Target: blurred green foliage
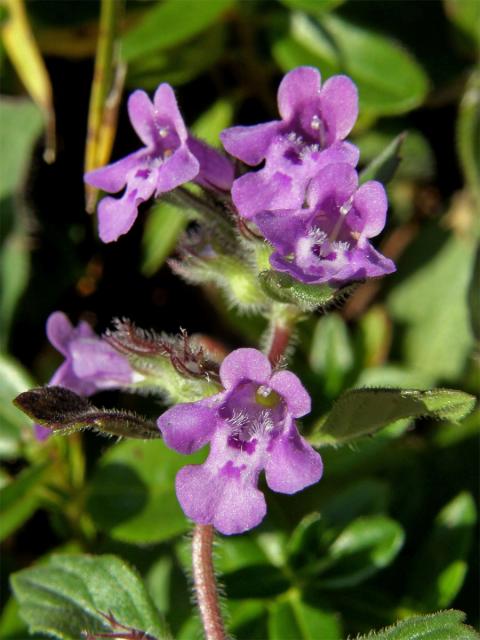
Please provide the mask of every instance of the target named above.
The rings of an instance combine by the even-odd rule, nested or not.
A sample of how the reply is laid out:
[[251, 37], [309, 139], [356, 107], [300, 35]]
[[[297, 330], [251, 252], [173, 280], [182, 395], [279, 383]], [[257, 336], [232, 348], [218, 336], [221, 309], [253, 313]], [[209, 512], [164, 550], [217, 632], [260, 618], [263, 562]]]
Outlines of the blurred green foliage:
[[[347, 72], [358, 85], [362, 112], [352, 140], [361, 148], [364, 175], [389, 179], [390, 221], [380, 241], [399, 266], [396, 276], [360, 286], [342, 307], [327, 315], [312, 315], [300, 324], [292, 363], [314, 398], [313, 412], [302, 424], [305, 435], [324, 447], [325, 476], [321, 483], [295, 498], [268, 493], [269, 514], [262, 526], [247, 535], [217, 540], [217, 565], [226, 590], [229, 630], [238, 640], [336, 640], [401, 622], [372, 636], [379, 640], [419, 638], [433, 640], [478, 637], [459, 611], [432, 612], [451, 607], [464, 610], [469, 624], [478, 625], [478, 553], [475, 548], [479, 411], [457, 424], [472, 403], [465, 394], [478, 392], [478, 205], [480, 94], [477, 64], [480, 4], [475, 0], [360, 2], [353, 0], [166, 0], [125, 3], [119, 49], [127, 66], [126, 88], [154, 89], [161, 81], [174, 83], [185, 118], [198, 136], [218, 146], [218, 132], [233, 123], [250, 124], [276, 117], [275, 90], [282, 73], [300, 64], [316, 65], [324, 77]], [[14, 67], [1, 49], [0, 61], [5, 95], [0, 104], [1, 179], [0, 308], [0, 429], [3, 589], [10, 572], [16, 600], [5, 598], [0, 621], [0, 636], [6, 640], [51, 637], [76, 639], [84, 628], [106, 633], [114, 627], [100, 612], [111, 612], [118, 624], [181, 640], [199, 637], [199, 623], [190, 604], [188, 543], [182, 536], [190, 527], [174, 497], [174, 473], [187, 462], [159, 442], [110, 442], [88, 434], [35, 442], [28, 420], [10, 402], [15, 395], [49, 378], [59, 361], [45, 342], [43, 327], [47, 312], [61, 307], [75, 317], [82, 310], [103, 329], [111, 315], [128, 315], [144, 327], [177, 332], [179, 326], [215, 337], [226, 349], [260, 340], [265, 324], [256, 316], [239, 317], [223, 294], [208, 287], [201, 294], [172, 278], [164, 264], [191, 218], [170, 203], [157, 203], [129, 237], [114, 247], [100, 246], [84, 211], [82, 173], [88, 103], [100, 2], [27, 1], [30, 22], [52, 78], [59, 132], [58, 164], [45, 168], [39, 151], [43, 117], [25, 96]], [[337, 299], [327, 290], [313, 300], [311, 292], [266, 271], [262, 285], [281, 298], [302, 300], [307, 310]], [[151, 400], [105, 396], [101, 400], [157, 416], [162, 408]], [[134, 148], [122, 110], [114, 158]], [[447, 384], [458, 392], [423, 392], [432, 386]], [[239, 283], [258, 296], [258, 283]], [[392, 389], [360, 391], [364, 386]]]

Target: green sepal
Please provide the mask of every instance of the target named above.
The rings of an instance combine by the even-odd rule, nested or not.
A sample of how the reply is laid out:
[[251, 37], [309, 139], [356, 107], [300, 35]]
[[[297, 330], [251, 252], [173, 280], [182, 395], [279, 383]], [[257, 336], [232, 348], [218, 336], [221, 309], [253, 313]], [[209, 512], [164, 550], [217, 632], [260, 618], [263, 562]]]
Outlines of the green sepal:
[[303, 311], [313, 311], [319, 309], [324, 309], [338, 304], [344, 301], [347, 296], [355, 289], [357, 283], [352, 283], [343, 287], [332, 287], [328, 285], [319, 285], [305, 284], [293, 278], [288, 274], [271, 270], [267, 270], [259, 273], [259, 280], [263, 290], [269, 297], [281, 302], [295, 305]]
[[365, 388], [348, 390], [339, 397], [330, 413], [318, 423], [310, 439], [315, 446], [344, 444], [360, 437], [373, 434], [384, 427], [400, 419], [426, 417], [459, 421], [473, 410], [475, 399], [472, 395], [460, 391], [448, 389], [438, 389], [430, 390]]
[[14, 404], [31, 418], [41, 425], [51, 429], [53, 433], [68, 434], [86, 429], [92, 429], [104, 435], [141, 439], [161, 438], [161, 434], [155, 423], [128, 411], [98, 408], [86, 399], [63, 387], [50, 386], [37, 388], [20, 394], [14, 399]]

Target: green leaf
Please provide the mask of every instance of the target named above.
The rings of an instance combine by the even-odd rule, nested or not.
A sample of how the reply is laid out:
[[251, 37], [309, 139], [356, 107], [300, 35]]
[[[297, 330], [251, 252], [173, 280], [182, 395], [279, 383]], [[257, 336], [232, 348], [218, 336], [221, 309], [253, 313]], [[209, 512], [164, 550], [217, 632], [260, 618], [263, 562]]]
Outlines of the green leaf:
[[285, 273], [268, 270], [260, 273], [258, 277], [263, 290], [268, 295], [275, 300], [286, 303], [294, 304], [304, 311], [312, 311], [316, 309], [328, 307], [344, 300], [354, 289], [356, 285], [352, 284], [341, 288], [334, 288], [327, 285], [312, 285], [301, 283]]
[[31, 517], [38, 507], [40, 503], [40, 493], [42, 486], [42, 482], [50, 465], [46, 463], [28, 468], [23, 471], [12, 481], [0, 490], [0, 542], [22, 525]]
[[155, 423], [125, 410], [105, 409], [100, 409], [95, 406], [87, 399], [63, 387], [49, 386], [34, 389], [20, 394], [14, 400], [15, 405], [39, 424], [52, 429], [53, 433], [68, 434], [85, 429], [90, 428], [102, 434], [141, 439], [153, 439], [162, 437]]
[[448, 606], [453, 600], [462, 587], [468, 568], [468, 556], [472, 542], [473, 530], [477, 517], [475, 502], [470, 493], [464, 492], [458, 495], [442, 509], [436, 518], [431, 532], [412, 561], [412, 569], [409, 576], [409, 585], [406, 589], [409, 604], [414, 610], [429, 611]]
[[402, 133], [392, 140], [389, 145], [362, 170], [359, 176], [360, 184], [370, 180], [376, 180], [386, 184], [393, 178], [400, 163], [402, 158], [400, 151], [405, 140], [406, 134]]
[[448, 389], [423, 390], [389, 389], [351, 389], [342, 394], [323, 423], [318, 426], [313, 438], [314, 444], [342, 444], [366, 435], [371, 435], [380, 429], [400, 419], [426, 417], [456, 421], [460, 420], [473, 410], [475, 398], [467, 393]]
[[[475, 200], [477, 208], [480, 207], [480, 146], [478, 142], [480, 135], [480, 71], [476, 70], [471, 75], [468, 81], [460, 104], [456, 128], [456, 135], [457, 151], [466, 183], [470, 189]], [[480, 233], [480, 228], [477, 221], [477, 233]], [[478, 10], [480, 4], [474, 0]], [[468, 0], [464, 3], [468, 5]]]
[[454, 610], [442, 611], [430, 615], [420, 616], [415, 616], [400, 622], [395, 625], [385, 628], [379, 631], [368, 634], [368, 636], [358, 636], [356, 640], [465, 640], [478, 640], [479, 634], [472, 628], [463, 624], [466, 616], [463, 612]]
[[[221, 18], [222, 14], [233, 4], [233, 0], [210, 0], [206, 2], [198, 2], [198, 0], [165, 0], [146, 12], [141, 21], [124, 36], [122, 46], [122, 53], [126, 61], [129, 62], [140, 57], [149, 55], [156, 51], [180, 44], [196, 35]], [[179, 20], [179, 10], [182, 14]]]
[[324, 381], [324, 392], [329, 398], [337, 396], [343, 386], [346, 374], [351, 370], [354, 364], [354, 355], [347, 327], [339, 314], [332, 313], [319, 318], [314, 330], [309, 360], [313, 371], [321, 375]]
[[175, 492], [175, 477], [178, 470], [187, 464], [200, 462], [204, 454], [200, 453], [193, 456], [183, 456], [169, 449], [160, 441], [139, 442], [127, 441], [114, 446], [102, 457], [93, 475], [89, 489], [87, 508], [97, 527], [117, 540], [134, 544], [146, 544], [168, 540], [188, 530], [189, 524], [178, 503]]
[[391, 563], [398, 553], [403, 545], [404, 539], [404, 532], [399, 523], [385, 516], [379, 515], [372, 515], [358, 518], [346, 527], [335, 540], [327, 551], [327, 555], [319, 569], [318, 584], [325, 588], [343, 588], [357, 585]]
[[471, 46], [473, 43], [477, 50], [480, 45], [480, 36], [478, 26], [480, 23], [480, 5], [477, 0], [443, 0], [444, 9], [447, 16], [460, 32], [462, 39], [466, 36], [468, 40], [465, 44], [465, 49], [473, 56], [473, 52]]
[[268, 626], [270, 640], [288, 639], [303, 640], [317, 640], [321, 638], [331, 640], [341, 640], [343, 636], [338, 616], [333, 613], [312, 606], [301, 600], [300, 596], [294, 595], [287, 601], [275, 602], [270, 608]]
[[331, 10], [342, 4], [346, 0], [281, 0], [281, 3], [292, 9], [302, 11], [309, 12], [315, 15]]
[[219, 99], [197, 119], [191, 128], [193, 134], [214, 147], [221, 147], [220, 134], [223, 130], [231, 125], [233, 118], [234, 108], [232, 102], [225, 99]]
[[430, 375], [433, 379], [455, 380], [462, 371], [473, 344], [473, 339], [469, 318], [467, 299], [475, 252], [474, 237], [447, 236], [437, 229], [427, 227], [404, 254], [398, 265], [398, 271], [405, 279], [395, 283], [387, 302], [390, 311], [397, 322], [403, 325], [402, 345], [407, 367], [419, 373]]
[[349, 22], [334, 14], [325, 14], [318, 21], [303, 14], [295, 12], [291, 16], [288, 34], [276, 40], [273, 45], [273, 55], [285, 72], [297, 66], [307, 64], [318, 67], [325, 79], [337, 73], [348, 73], [358, 86], [361, 111], [374, 116], [400, 114], [411, 110], [423, 103], [429, 87], [428, 78], [415, 60], [406, 50], [391, 39], [376, 32]]
[[13, 405], [12, 401], [18, 394], [35, 385], [33, 380], [25, 369], [14, 359], [0, 353], [0, 458], [14, 459], [20, 454], [22, 435], [22, 429], [28, 428], [28, 420], [20, 410]]
[[4, 150], [0, 156], [0, 174], [2, 178], [0, 186], [0, 198], [2, 213], [2, 232], [0, 236], [0, 349], [5, 349], [11, 324], [17, 303], [27, 284], [30, 265], [27, 223], [28, 212], [24, 195], [24, 186], [34, 147], [43, 127], [41, 111], [29, 100], [1, 98], [0, 103], [0, 148]]
[[[25, 619], [31, 632], [39, 631], [63, 640], [78, 640], [83, 632], [102, 633], [114, 631], [126, 633], [121, 625], [146, 632], [159, 640], [165, 636], [154, 607], [138, 574], [122, 560], [112, 555], [97, 556], [81, 555], [58, 555], [52, 557], [46, 564], [23, 570], [12, 576], [12, 586], [20, 607], [21, 616]], [[110, 613], [118, 624], [110, 624], [106, 618]]]
[[145, 227], [142, 240], [142, 259], [141, 270], [144, 275], [151, 276], [158, 271], [172, 252], [180, 235], [184, 230], [188, 222], [188, 218], [186, 214], [177, 207], [164, 201], [160, 201], [153, 207], [149, 213]]

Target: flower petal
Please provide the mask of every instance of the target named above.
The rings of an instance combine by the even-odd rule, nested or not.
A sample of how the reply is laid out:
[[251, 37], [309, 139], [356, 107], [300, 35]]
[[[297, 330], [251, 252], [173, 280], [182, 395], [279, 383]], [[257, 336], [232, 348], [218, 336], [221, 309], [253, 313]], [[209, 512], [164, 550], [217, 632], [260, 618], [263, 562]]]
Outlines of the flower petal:
[[363, 223], [361, 232], [364, 236], [369, 238], [374, 237], [382, 231], [385, 225], [388, 203], [386, 194], [383, 185], [376, 181], [369, 181], [360, 186], [354, 197], [353, 204], [356, 211]]
[[158, 418], [157, 423], [167, 446], [183, 454], [189, 454], [199, 449], [208, 443], [216, 428], [216, 411], [206, 403], [198, 402], [194, 403], [189, 403], [179, 404], [167, 410]]
[[284, 255], [287, 255], [294, 252], [296, 241], [298, 237], [306, 233], [306, 216], [300, 212], [288, 210], [284, 211], [264, 211], [255, 215], [255, 222], [264, 237], [277, 249]]
[[333, 204], [340, 206], [350, 198], [355, 192], [358, 182], [358, 177], [356, 172], [350, 164], [342, 163], [326, 165], [311, 182], [308, 189], [307, 196], [308, 203], [311, 208], [322, 208], [327, 200], [331, 200]]
[[71, 360], [69, 357], [55, 372], [49, 382], [49, 386], [59, 386], [64, 387], [79, 395], [87, 397], [94, 394], [97, 390], [96, 386], [92, 381], [79, 378], [75, 373], [73, 369]]
[[156, 184], [156, 194], [158, 195], [172, 190], [181, 185], [193, 179], [198, 175], [200, 168], [199, 162], [186, 146], [178, 148], [170, 157], [168, 157], [158, 169]]
[[358, 94], [357, 87], [349, 77], [342, 75], [338, 75], [332, 77], [327, 80], [321, 90], [320, 98], [321, 102], [321, 111], [322, 117], [326, 125], [327, 137], [326, 143], [331, 144], [338, 140], [343, 140], [350, 132], [353, 127], [358, 116]]
[[204, 465], [199, 466], [187, 466], [180, 470], [176, 478], [176, 490], [178, 499], [186, 515], [194, 521], [200, 524], [212, 524], [222, 533], [228, 535], [241, 533], [258, 525], [266, 514], [266, 503], [263, 495], [254, 485], [244, 481], [241, 475], [225, 473], [214, 474]]
[[321, 76], [317, 68], [304, 66], [295, 69], [286, 74], [280, 84], [278, 91], [278, 106], [282, 119], [289, 121], [308, 104], [317, 102], [319, 98], [321, 82]]
[[219, 136], [226, 151], [250, 166], [254, 166], [260, 163], [265, 157], [271, 144], [278, 133], [281, 124], [279, 120], [251, 126], [238, 126], [225, 129]]
[[130, 121], [136, 133], [145, 146], [152, 148], [155, 144], [157, 136], [154, 119], [155, 115], [154, 111], [154, 107], [147, 93], [141, 90], [136, 90], [129, 96], [128, 103], [128, 110]]
[[33, 426], [35, 438], [37, 441], [42, 442], [49, 438], [52, 433], [50, 429], [39, 424], [34, 424]]
[[144, 154], [144, 149], [131, 154], [111, 164], [89, 172], [84, 175], [84, 181], [88, 184], [109, 193], [115, 193], [119, 191], [126, 185], [128, 174], [131, 170], [141, 162], [141, 159]]
[[232, 163], [222, 154], [202, 141], [189, 135], [187, 145], [200, 164], [200, 170], [195, 179], [196, 182], [208, 188], [214, 187], [224, 191], [230, 190], [234, 176], [234, 169]]
[[246, 381], [252, 381], [260, 384], [264, 384], [268, 382], [271, 375], [271, 365], [267, 357], [262, 353], [256, 349], [250, 348], [240, 348], [230, 353], [223, 361], [220, 368], [220, 376], [223, 386], [228, 390], [240, 383]]
[[284, 370], [274, 373], [270, 380], [269, 386], [284, 398], [290, 412], [294, 418], [298, 418], [308, 414], [311, 410], [311, 400], [310, 396], [299, 380], [297, 376], [289, 371]]
[[72, 360], [72, 367], [75, 374], [80, 378], [93, 381], [97, 389], [107, 389], [130, 384], [132, 380], [132, 370], [127, 360], [106, 342], [98, 337], [92, 338], [83, 338], [72, 341], [70, 348], [70, 353]]
[[62, 354], [66, 356], [68, 352], [68, 346], [74, 334], [74, 328], [67, 316], [62, 312], [58, 311], [51, 313], [47, 320], [46, 329], [47, 337], [51, 344]]
[[284, 173], [278, 172], [272, 173], [263, 169], [257, 172], [248, 173], [234, 181], [232, 189], [232, 199], [240, 215], [247, 219], [264, 210], [293, 209], [300, 207], [303, 199], [303, 193], [300, 188], [300, 182], [294, 180]]
[[187, 130], [180, 112], [174, 92], [171, 86], [166, 83], [161, 83], [157, 89], [154, 96], [155, 120], [165, 120], [172, 123], [179, 138], [182, 143], [186, 142], [187, 138]]
[[295, 493], [319, 481], [323, 471], [323, 464], [320, 456], [299, 434], [293, 423], [288, 435], [282, 435], [275, 441], [265, 468], [266, 480], [269, 487], [274, 491], [289, 494]]

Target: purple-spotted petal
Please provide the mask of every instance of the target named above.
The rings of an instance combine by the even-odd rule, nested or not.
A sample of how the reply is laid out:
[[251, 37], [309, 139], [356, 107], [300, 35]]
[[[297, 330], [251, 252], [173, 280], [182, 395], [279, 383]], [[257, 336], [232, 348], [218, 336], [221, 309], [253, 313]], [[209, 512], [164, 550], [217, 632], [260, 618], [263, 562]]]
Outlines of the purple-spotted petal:
[[86, 173], [84, 177], [85, 183], [109, 193], [115, 193], [123, 189], [126, 184], [129, 172], [138, 165], [144, 155], [144, 149], [131, 154], [109, 165]]
[[157, 424], [162, 434], [166, 444], [171, 448], [183, 454], [189, 454], [199, 449], [208, 443], [216, 428], [216, 411], [205, 403], [191, 403], [179, 404], [169, 409], [158, 418]]
[[220, 134], [221, 141], [225, 149], [233, 156], [239, 159], [250, 166], [254, 166], [260, 163], [265, 157], [271, 144], [278, 133], [281, 124], [279, 120], [251, 126], [239, 126], [226, 129]]
[[323, 464], [320, 456], [298, 433], [296, 428], [293, 424], [288, 434], [281, 436], [275, 441], [265, 468], [266, 480], [269, 487], [274, 491], [287, 494], [293, 494], [319, 481], [323, 471]]
[[256, 349], [248, 348], [240, 348], [229, 354], [224, 360], [220, 368], [220, 376], [223, 386], [228, 390], [245, 381], [251, 381], [260, 384], [267, 384], [271, 374], [271, 365], [266, 356]]
[[354, 196], [353, 205], [363, 223], [361, 231], [364, 236], [369, 238], [378, 235], [383, 229], [385, 225], [388, 202], [384, 187], [378, 181], [368, 181], [359, 188]]
[[190, 136], [187, 143], [189, 148], [200, 164], [200, 170], [195, 179], [196, 182], [208, 188], [213, 187], [225, 191], [230, 190], [234, 177], [234, 169], [232, 163], [223, 155], [207, 144], [197, 139]]
[[214, 474], [203, 464], [202, 466], [187, 466], [180, 470], [176, 479], [176, 490], [178, 499], [186, 515], [194, 521], [200, 524], [213, 524], [217, 530], [226, 535], [238, 534], [248, 530], [258, 525], [266, 514], [266, 503], [263, 495], [254, 485], [244, 481], [241, 475], [225, 473]]
[[128, 361], [106, 342], [97, 337], [93, 338], [84, 338], [72, 341], [70, 348], [70, 354], [72, 361], [72, 367], [74, 372], [79, 378], [88, 379], [95, 383], [98, 389], [104, 389], [131, 384], [133, 373]]
[[155, 129], [155, 119], [154, 107], [147, 94], [141, 90], [137, 90], [130, 95], [128, 101], [128, 110], [130, 121], [138, 136], [146, 147], [153, 147], [155, 143], [158, 134]]
[[299, 380], [297, 376], [289, 371], [284, 370], [275, 373], [270, 379], [269, 386], [280, 395], [284, 398], [289, 411], [294, 418], [299, 418], [309, 413], [311, 409], [311, 401], [310, 396]]
[[326, 144], [331, 144], [337, 140], [343, 140], [350, 132], [354, 125], [358, 115], [358, 92], [356, 87], [352, 80], [346, 76], [342, 75], [338, 75], [330, 78], [326, 81], [321, 91], [321, 113], [326, 125], [327, 137]]
[[164, 121], [172, 123], [177, 134], [179, 136], [180, 142], [184, 143], [187, 139], [187, 131], [182, 117], [180, 113], [174, 92], [171, 86], [165, 83], [161, 83], [157, 89], [154, 96], [155, 117], [159, 122]]
[[73, 326], [66, 315], [62, 312], [57, 311], [52, 313], [47, 320], [46, 327], [47, 336], [51, 344], [62, 354], [66, 356], [68, 351], [68, 346], [73, 336], [74, 332]]
[[313, 67], [304, 66], [296, 68], [285, 75], [279, 86], [278, 93], [278, 105], [279, 111], [283, 119], [289, 121], [305, 106], [318, 101], [320, 95], [321, 77], [319, 71]]
[[178, 149], [169, 157], [165, 161], [158, 170], [156, 185], [156, 191], [157, 195], [170, 191], [182, 184], [194, 179], [197, 175], [200, 169], [199, 162], [187, 147], [183, 146]]

